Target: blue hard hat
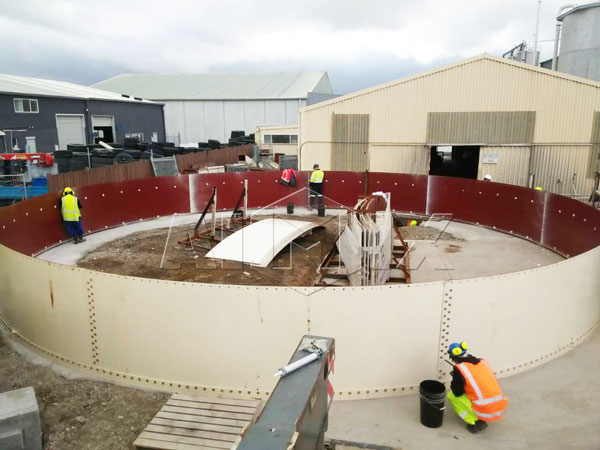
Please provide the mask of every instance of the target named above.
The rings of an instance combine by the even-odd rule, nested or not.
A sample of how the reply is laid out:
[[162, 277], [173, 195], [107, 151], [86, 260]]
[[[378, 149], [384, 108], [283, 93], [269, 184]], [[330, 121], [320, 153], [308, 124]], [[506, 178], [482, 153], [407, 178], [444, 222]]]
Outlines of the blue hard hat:
[[468, 345], [463, 341], [464, 342], [450, 344], [449, 349], [448, 347], [448, 352], [451, 357], [462, 357], [466, 355], [468, 349]]

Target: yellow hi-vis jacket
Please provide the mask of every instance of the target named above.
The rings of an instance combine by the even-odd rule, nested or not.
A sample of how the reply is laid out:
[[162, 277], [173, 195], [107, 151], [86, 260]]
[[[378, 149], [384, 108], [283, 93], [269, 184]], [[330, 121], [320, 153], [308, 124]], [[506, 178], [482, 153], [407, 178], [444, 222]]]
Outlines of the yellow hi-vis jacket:
[[78, 221], [81, 215], [78, 205], [78, 200], [76, 196], [71, 195], [67, 195], [62, 197], [61, 202], [61, 210], [63, 221]]
[[309, 182], [312, 183], [322, 183], [324, 178], [324, 172], [319, 169], [312, 171], [312, 173]]

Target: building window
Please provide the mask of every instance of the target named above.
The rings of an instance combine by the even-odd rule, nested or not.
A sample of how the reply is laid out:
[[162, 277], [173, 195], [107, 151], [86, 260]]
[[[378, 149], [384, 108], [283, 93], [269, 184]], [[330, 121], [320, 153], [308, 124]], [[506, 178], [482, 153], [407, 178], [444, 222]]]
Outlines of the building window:
[[39, 113], [38, 99], [26, 99], [14, 98], [14, 108], [16, 113]]
[[288, 135], [281, 134], [277, 135], [264, 135], [264, 144], [298, 144], [298, 139], [297, 135]]

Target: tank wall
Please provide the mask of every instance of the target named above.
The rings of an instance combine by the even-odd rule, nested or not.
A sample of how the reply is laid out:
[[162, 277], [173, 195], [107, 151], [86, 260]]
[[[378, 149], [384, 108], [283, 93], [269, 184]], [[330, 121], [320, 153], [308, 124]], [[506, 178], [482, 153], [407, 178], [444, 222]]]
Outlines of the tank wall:
[[[574, 256], [559, 263], [511, 274], [474, 279], [363, 288], [272, 287], [217, 285], [178, 282], [129, 277], [51, 263], [27, 256], [55, 242], [62, 231], [55, 208], [56, 197], [49, 195], [0, 210], [0, 282], [4, 289], [0, 302], [0, 319], [20, 338], [45, 355], [79, 370], [134, 385], [209, 395], [267, 398], [275, 384], [273, 373], [286, 362], [300, 335], [310, 333], [336, 337], [337, 349], [334, 387], [340, 400], [414, 393], [424, 378], [448, 379], [448, 367], [444, 360], [447, 343], [457, 340], [469, 341], [474, 354], [487, 357], [500, 377], [541, 364], [569, 350], [594, 329], [600, 318], [600, 281], [597, 276], [600, 261], [600, 212], [569, 198], [508, 185], [450, 178], [392, 174], [330, 173], [324, 191], [332, 205], [351, 205], [361, 192], [390, 191], [394, 210], [432, 214], [451, 213], [455, 219], [508, 231]], [[247, 176], [250, 206], [285, 205], [284, 194], [305, 198], [306, 173], [301, 173], [298, 188], [292, 189], [277, 184], [278, 172], [251, 174], [218, 174], [150, 179], [81, 188], [79, 194], [84, 202], [84, 218], [90, 229], [100, 230], [127, 221], [157, 216], [197, 209], [215, 186], [219, 186], [219, 209], [232, 209]]]

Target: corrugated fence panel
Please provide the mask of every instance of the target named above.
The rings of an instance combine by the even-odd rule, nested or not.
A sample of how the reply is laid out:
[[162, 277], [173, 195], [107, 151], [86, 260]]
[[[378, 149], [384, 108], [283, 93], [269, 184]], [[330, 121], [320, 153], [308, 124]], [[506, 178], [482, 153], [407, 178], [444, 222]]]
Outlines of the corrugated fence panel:
[[[478, 175], [478, 179], [482, 179], [487, 174], [491, 175], [494, 182], [518, 185], [521, 186], [527, 186], [531, 153], [531, 147], [527, 146], [515, 146], [511, 147], [480, 147]], [[483, 163], [487, 160], [498, 161], [495, 163]]]
[[428, 112], [427, 117], [427, 134], [426, 141], [429, 145], [450, 144], [527, 144], [533, 142], [536, 115], [534, 111], [503, 111], [501, 112]]
[[[48, 175], [48, 184], [49, 192], [62, 192], [65, 186], [80, 187], [88, 185], [117, 182], [153, 177], [154, 173], [150, 160], [141, 160], [130, 163], [70, 172], [56, 175]], [[252, 155], [253, 145], [243, 145], [245, 146], [230, 147], [180, 155], [176, 155], [177, 166], [180, 172], [210, 166], [238, 163], [238, 154]]]
[[368, 153], [369, 149], [369, 114], [334, 114], [332, 117], [332, 129], [331, 140], [332, 144], [331, 161], [331, 169], [338, 171], [362, 171], [368, 169], [369, 157]]
[[422, 145], [383, 145], [371, 144], [369, 152], [370, 163], [369, 166], [370, 171], [375, 172], [398, 173], [404, 173], [425, 175], [429, 173], [429, 147]]
[[54, 175], [47, 175], [49, 192], [61, 192], [67, 186], [76, 188], [88, 185], [126, 181], [128, 180], [146, 178], [155, 176], [149, 159], [130, 163], [70, 172]]
[[533, 147], [531, 159], [531, 171], [535, 176], [535, 185], [542, 187], [545, 191], [565, 195], [589, 195], [593, 187], [593, 178], [588, 178], [591, 146], [557, 146], [544, 145]]

